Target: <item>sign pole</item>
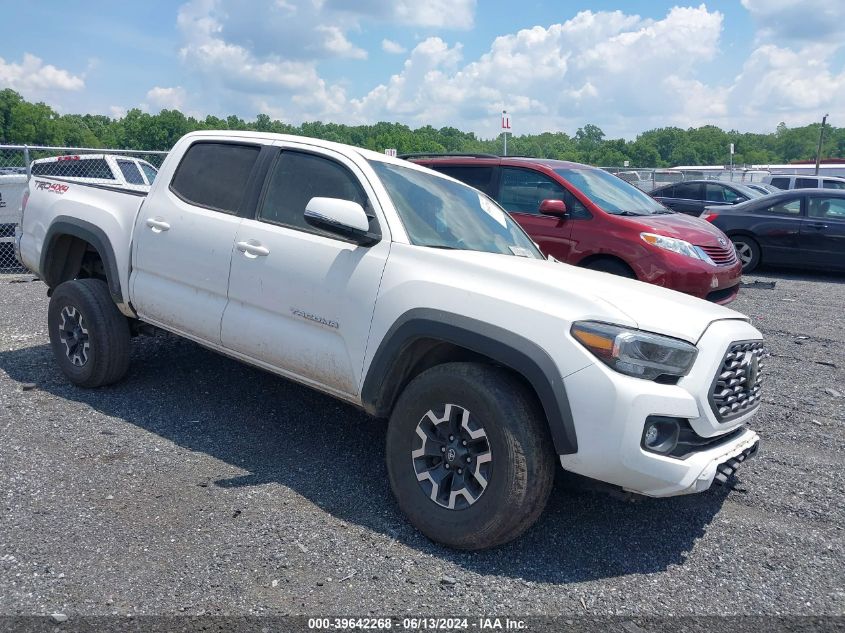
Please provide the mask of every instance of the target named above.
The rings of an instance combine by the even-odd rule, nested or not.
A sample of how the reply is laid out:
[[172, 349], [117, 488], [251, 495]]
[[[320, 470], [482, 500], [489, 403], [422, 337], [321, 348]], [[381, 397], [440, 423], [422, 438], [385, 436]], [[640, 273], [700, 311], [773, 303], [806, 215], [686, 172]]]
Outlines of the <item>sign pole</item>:
[[509, 117], [507, 114], [506, 110], [502, 110], [502, 118], [501, 125], [503, 136], [503, 141], [504, 145], [503, 156], [507, 156], [507, 137], [510, 130], [511, 129]]

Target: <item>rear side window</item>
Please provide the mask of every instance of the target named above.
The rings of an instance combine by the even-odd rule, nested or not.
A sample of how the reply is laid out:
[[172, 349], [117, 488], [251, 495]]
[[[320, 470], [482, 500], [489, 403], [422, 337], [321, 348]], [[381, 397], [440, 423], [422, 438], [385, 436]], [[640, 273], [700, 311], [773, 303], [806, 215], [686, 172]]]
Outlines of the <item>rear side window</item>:
[[815, 178], [796, 178], [795, 185], [795, 189], [806, 188], [819, 188], [819, 179]]
[[832, 180], [825, 179], [823, 182], [823, 188], [828, 189], [841, 189], [839, 190], [845, 189], [845, 182], [836, 181]]
[[492, 193], [490, 190], [493, 173], [493, 167], [476, 166], [431, 165], [432, 168], [444, 174], [454, 178], [489, 195]]
[[140, 171], [134, 162], [125, 160], [117, 160], [117, 163], [127, 183], [132, 184], [145, 185], [144, 181]]
[[[270, 178], [259, 214], [261, 220], [331, 237], [337, 239], [336, 235], [326, 233], [308, 224], [304, 217], [305, 208], [310, 200], [315, 197], [335, 198], [356, 202], [365, 208], [367, 204], [366, 196], [356, 177], [344, 167], [333, 160], [310, 154], [292, 151], [283, 151], [277, 161]], [[370, 230], [374, 229], [375, 216], [370, 216]]]
[[178, 167], [170, 186], [171, 190], [188, 203], [236, 215], [245, 191], [247, 182], [260, 151], [258, 146], [221, 143], [211, 143], [199, 142], [189, 147]]
[[675, 185], [673, 189], [673, 193], [672, 197], [681, 199], [698, 200], [702, 200], [701, 185], [698, 183], [683, 183], [683, 182]]
[[771, 184], [777, 188], [785, 190], [789, 189], [789, 178], [785, 177], [781, 178], [771, 178]]
[[36, 175], [96, 179], [115, 180], [112, 171], [104, 159], [72, 159], [60, 160], [42, 163], [34, 163], [31, 167], [31, 174]]
[[800, 216], [801, 212], [801, 198], [795, 198], [793, 199], [780, 201], [764, 209], [763, 212], [771, 214], [796, 217]]
[[140, 165], [150, 185], [153, 183], [158, 172], [155, 168], [145, 162], [141, 162]]

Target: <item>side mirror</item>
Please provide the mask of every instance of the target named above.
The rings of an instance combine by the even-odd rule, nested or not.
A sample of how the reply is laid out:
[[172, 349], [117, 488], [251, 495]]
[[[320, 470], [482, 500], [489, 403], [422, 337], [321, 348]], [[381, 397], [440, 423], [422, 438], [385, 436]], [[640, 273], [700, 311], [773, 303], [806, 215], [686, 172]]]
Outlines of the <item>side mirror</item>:
[[369, 232], [369, 220], [362, 206], [358, 203], [342, 199], [319, 197], [314, 197], [308, 202], [304, 214], [307, 223], [317, 228], [340, 236], [361, 245], [371, 245], [379, 241], [381, 236], [378, 234]]
[[737, 196], [731, 204], [735, 205], [738, 204], [748, 201], [748, 200], [749, 199], [744, 196]]
[[539, 212], [540, 214], [562, 218], [565, 218], [567, 214], [567, 209], [564, 201], [557, 199], [543, 199], [539, 206]]

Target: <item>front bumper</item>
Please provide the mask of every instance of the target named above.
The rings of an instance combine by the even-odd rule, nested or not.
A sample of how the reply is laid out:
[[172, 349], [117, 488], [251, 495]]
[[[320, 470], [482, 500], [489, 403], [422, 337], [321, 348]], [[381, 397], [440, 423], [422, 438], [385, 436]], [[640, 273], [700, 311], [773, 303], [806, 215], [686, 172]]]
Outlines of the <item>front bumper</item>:
[[[733, 341], [761, 338], [760, 333], [746, 322], [737, 320], [713, 322], [699, 343], [699, 356], [693, 371], [676, 385], [667, 385], [626, 376], [597, 363], [568, 376], [564, 381], [576, 429], [579, 450], [574, 454], [560, 456], [562, 468], [648, 496], [663, 497], [700, 492], [710, 487], [719, 474], [738, 465], [740, 456], [756, 452], [760, 437], [744, 425], [757, 413], [757, 408], [729, 422], [718, 422], [710, 407], [708, 397], [714, 376], [726, 351]], [[730, 437], [726, 441], [708, 445], [679, 459], [644, 450], [641, 445], [645, 421], [650, 416], [663, 416], [684, 419], [700, 438]]]
[[691, 295], [720, 304], [727, 304], [734, 300], [738, 293], [742, 267], [739, 261], [729, 266], [716, 266], [694, 259], [667, 252], [649, 256], [638, 261], [633, 264], [639, 279], [647, 282]]

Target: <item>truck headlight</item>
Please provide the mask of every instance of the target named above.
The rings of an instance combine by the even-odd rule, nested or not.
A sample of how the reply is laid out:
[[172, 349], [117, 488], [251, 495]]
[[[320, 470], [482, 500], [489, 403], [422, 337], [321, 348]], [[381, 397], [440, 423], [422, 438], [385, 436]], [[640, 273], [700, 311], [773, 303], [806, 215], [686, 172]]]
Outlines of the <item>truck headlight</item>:
[[712, 265], [715, 265], [711, 258], [702, 249], [683, 240], [645, 232], [640, 234], [641, 239], [651, 245], [686, 256], [704, 261]]
[[600, 360], [613, 369], [624, 374], [649, 380], [653, 380], [664, 375], [679, 377], [686, 375], [692, 367], [697, 355], [697, 348], [690, 343], [669, 337], [652, 333], [594, 321], [578, 321], [571, 326], [571, 335]]

